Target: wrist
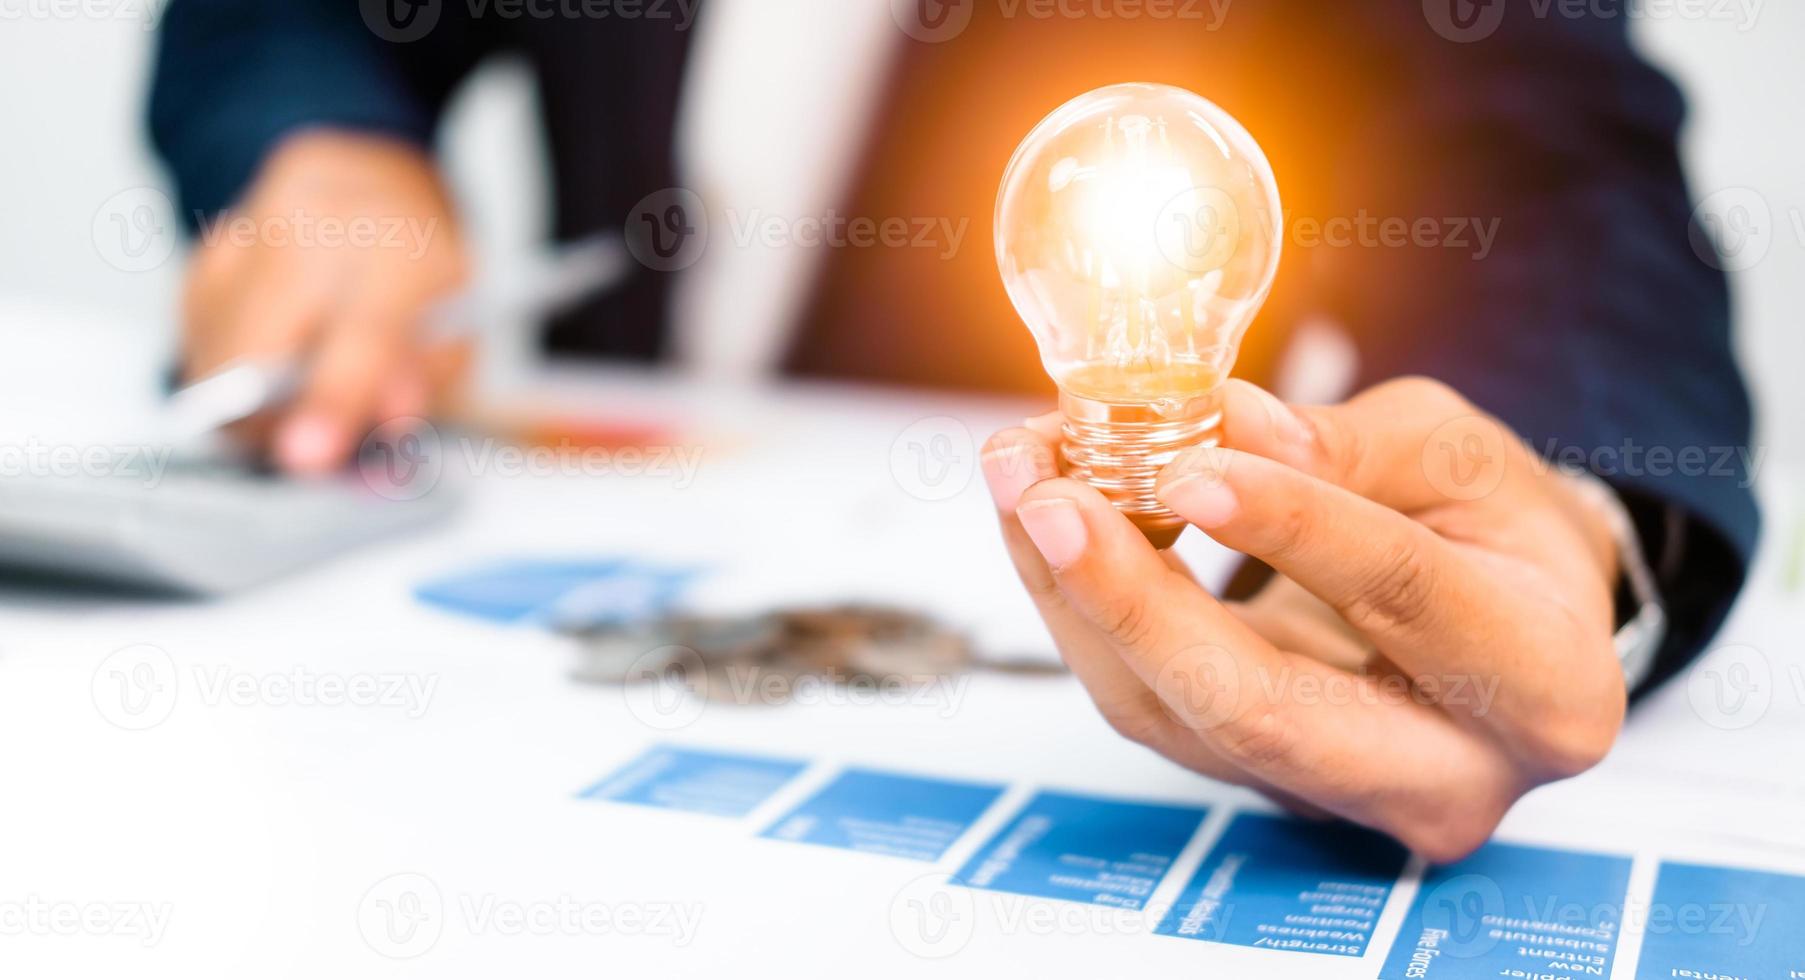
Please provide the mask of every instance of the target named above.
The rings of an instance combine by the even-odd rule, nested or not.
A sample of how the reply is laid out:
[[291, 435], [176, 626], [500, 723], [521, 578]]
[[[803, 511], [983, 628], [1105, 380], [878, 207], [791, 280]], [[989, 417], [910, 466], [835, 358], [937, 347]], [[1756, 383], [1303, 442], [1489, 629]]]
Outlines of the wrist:
[[1605, 571], [1613, 605], [1613, 642], [1624, 671], [1626, 685], [1633, 690], [1649, 677], [1655, 655], [1667, 637], [1666, 609], [1642, 547], [1641, 540], [1627, 508], [1615, 489], [1590, 473], [1564, 474], [1564, 478], [1574, 490], [1589, 529], [1602, 524], [1610, 538], [1610, 559], [1599, 567]]
[[1608, 592], [1614, 594], [1623, 576], [1621, 537], [1627, 525], [1627, 518], [1613, 490], [1592, 474], [1557, 471], [1557, 479], [1562, 487], [1562, 496], [1570, 505], [1568, 509], [1585, 543], [1588, 557]]
[[354, 158], [381, 161], [387, 163], [431, 167], [431, 156], [427, 150], [414, 141], [378, 132], [312, 124], [292, 130], [275, 142], [268, 152], [264, 169], [303, 163], [334, 164]]
[[274, 198], [283, 204], [298, 198], [322, 203], [354, 201], [381, 202], [387, 207], [405, 201], [414, 209], [426, 207], [449, 214], [449, 196], [430, 152], [409, 140], [384, 134], [326, 127], [309, 127], [290, 132], [271, 148], [247, 199]]

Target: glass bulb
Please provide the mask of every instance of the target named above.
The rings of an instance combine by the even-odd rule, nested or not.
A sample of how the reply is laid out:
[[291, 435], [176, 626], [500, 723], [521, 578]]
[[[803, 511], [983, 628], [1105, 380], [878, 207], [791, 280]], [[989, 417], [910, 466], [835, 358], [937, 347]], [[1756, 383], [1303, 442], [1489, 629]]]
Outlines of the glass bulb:
[[1233, 366], [1243, 334], [1271, 289], [1282, 251], [1280, 198], [1269, 163], [1251, 135], [1226, 112], [1196, 94], [1172, 86], [1136, 83], [1107, 86], [1069, 101], [1040, 122], [1019, 146], [1003, 177], [994, 221], [998, 262], [1007, 293], [1039, 345], [1044, 366], [1059, 387], [1066, 426], [1063, 453], [1066, 472], [1099, 488], [1160, 547], [1169, 546], [1184, 524], [1153, 497], [1158, 470], [1191, 446], [1214, 444], [1220, 423], [1218, 388]]

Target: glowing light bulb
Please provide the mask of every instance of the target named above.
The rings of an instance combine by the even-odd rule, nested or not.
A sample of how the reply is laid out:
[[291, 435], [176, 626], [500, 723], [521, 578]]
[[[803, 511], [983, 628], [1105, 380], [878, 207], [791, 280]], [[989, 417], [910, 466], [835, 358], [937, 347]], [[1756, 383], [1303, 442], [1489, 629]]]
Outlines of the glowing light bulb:
[[1009, 295], [1040, 347], [1044, 366], [1059, 387], [1065, 420], [1065, 472], [1098, 488], [1159, 547], [1169, 547], [1184, 525], [1153, 494], [1158, 470], [1192, 445], [1214, 444], [1220, 432], [1219, 387], [1232, 367], [1245, 331], [1270, 291], [1280, 261], [1282, 210], [1270, 164], [1250, 134], [1220, 107], [1184, 89], [1154, 84], [1120, 84], [1092, 91], [1063, 105], [1039, 123], [1018, 148], [1001, 182], [995, 224], [998, 264]]

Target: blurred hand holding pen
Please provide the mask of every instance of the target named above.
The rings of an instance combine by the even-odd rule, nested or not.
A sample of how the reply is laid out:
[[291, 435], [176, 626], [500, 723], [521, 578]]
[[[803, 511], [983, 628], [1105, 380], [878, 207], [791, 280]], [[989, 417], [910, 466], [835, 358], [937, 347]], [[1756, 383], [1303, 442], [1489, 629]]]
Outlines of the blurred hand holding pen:
[[[607, 233], [577, 241], [531, 258], [519, 266], [488, 275], [431, 308], [418, 327], [423, 345], [432, 347], [470, 340], [482, 324], [539, 320], [606, 290], [622, 278], [631, 259], [618, 235]], [[299, 394], [314, 365], [305, 358], [241, 358], [180, 388], [172, 394], [165, 408], [164, 428], [174, 443], [186, 444], [288, 404]]]

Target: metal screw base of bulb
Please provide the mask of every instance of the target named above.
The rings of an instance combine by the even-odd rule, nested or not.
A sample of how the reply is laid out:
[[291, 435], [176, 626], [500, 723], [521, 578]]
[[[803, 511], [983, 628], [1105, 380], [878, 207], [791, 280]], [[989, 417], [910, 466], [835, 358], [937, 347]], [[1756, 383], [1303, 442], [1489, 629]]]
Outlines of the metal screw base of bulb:
[[1163, 550], [1174, 545], [1186, 522], [1159, 502], [1154, 492], [1159, 471], [1190, 447], [1217, 445], [1220, 439], [1221, 399], [1214, 394], [1194, 399], [1174, 413], [1161, 413], [1151, 405], [1113, 404], [1061, 393], [1060, 407], [1065, 419], [1062, 452], [1066, 475], [1095, 487], [1135, 524], [1156, 548]]

